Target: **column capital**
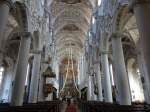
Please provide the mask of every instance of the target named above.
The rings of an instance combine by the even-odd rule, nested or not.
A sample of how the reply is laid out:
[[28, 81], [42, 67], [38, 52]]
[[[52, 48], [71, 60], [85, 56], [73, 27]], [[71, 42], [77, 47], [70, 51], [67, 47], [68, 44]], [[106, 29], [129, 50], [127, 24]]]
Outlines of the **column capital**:
[[95, 18], [96, 20], [100, 20], [101, 19], [105, 17], [103, 16], [99, 16], [98, 14]]
[[93, 65], [94, 64], [95, 65], [96, 64], [100, 64], [100, 61], [94, 61]]
[[150, 0], [130, 0], [129, 8], [130, 12], [132, 12], [133, 14], [134, 10], [133, 12], [134, 7], [136, 7], [138, 5], [142, 4], [146, 4], [150, 3]]
[[121, 38], [122, 36], [123, 35], [119, 32], [116, 32], [111, 34], [111, 38]]
[[32, 36], [31, 37], [31, 32], [18, 32], [15, 34], [24, 38], [31, 38]]
[[100, 54], [102, 55], [105, 54], [111, 54], [112, 52], [111, 51], [103, 50], [102, 50]]
[[10, 8], [10, 10], [14, 8], [14, 2], [13, 4], [12, 0], [1, 0], [0, 3], [1, 4], [7, 4]]
[[11, 35], [18, 37], [16, 36], [26, 38], [31, 38], [32, 36], [30, 32], [16, 32]]

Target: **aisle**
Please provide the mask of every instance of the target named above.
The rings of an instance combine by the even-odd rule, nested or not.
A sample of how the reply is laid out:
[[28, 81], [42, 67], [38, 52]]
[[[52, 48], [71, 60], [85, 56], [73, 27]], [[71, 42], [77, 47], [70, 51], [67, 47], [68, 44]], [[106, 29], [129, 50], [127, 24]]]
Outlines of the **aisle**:
[[61, 109], [61, 112], [80, 112], [76, 104], [70, 104], [70, 106], [67, 105], [67, 103], [63, 103], [63, 105]]
[[77, 112], [77, 109], [75, 104], [69, 104], [71, 105], [67, 105], [66, 108], [65, 112]]

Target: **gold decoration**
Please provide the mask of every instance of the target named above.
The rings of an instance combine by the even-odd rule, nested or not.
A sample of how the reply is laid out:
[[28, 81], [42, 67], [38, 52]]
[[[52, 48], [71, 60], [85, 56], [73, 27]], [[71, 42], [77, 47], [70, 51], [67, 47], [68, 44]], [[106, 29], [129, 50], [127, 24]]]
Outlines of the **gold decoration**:
[[44, 94], [46, 98], [50, 92], [51, 93], [52, 93], [54, 89], [53, 84], [45, 84], [44, 87], [43, 91], [44, 89]]

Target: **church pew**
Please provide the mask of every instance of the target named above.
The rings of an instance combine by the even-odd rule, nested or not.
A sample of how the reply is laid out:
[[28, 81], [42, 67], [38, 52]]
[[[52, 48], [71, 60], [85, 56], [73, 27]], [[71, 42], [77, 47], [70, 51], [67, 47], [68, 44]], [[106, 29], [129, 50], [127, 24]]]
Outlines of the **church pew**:
[[17, 106], [13, 107], [8, 105], [2, 106], [5, 104], [0, 104], [0, 112], [60, 112], [60, 108], [62, 103], [60, 102], [62, 101], [53, 101], [49, 102], [39, 102], [34, 104], [34, 103], [25, 104], [22, 106]]
[[137, 104], [133, 104], [130, 106], [121, 105], [117, 104], [106, 103], [95, 101], [89, 101], [87, 102], [81, 102], [79, 103], [80, 109], [81, 110], [83, 111], [81, 112], [150, 112], [150, 105], [142, 103]]

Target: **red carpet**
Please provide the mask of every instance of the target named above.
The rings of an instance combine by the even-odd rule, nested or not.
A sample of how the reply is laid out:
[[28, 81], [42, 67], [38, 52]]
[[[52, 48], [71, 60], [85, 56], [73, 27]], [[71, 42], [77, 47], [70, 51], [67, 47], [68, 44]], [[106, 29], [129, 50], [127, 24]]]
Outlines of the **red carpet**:
[[73, 104], [68, 105], [70, 106], [67, 105], [65, 112], [76, 112], [76, 106]]

